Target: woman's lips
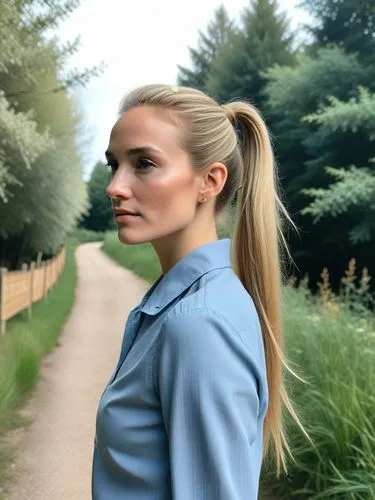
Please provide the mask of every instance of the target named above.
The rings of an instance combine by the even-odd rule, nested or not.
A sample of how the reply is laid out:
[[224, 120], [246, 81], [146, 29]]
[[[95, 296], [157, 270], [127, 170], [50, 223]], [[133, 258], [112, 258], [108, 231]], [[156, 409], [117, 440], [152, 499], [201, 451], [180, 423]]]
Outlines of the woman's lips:
[[116, 214], [116, 218], [115, 216], [117, 222], [129, 222], [134, 220], [141, 216], [137, 214], [128, 214], [122, 213], [124, 214]]

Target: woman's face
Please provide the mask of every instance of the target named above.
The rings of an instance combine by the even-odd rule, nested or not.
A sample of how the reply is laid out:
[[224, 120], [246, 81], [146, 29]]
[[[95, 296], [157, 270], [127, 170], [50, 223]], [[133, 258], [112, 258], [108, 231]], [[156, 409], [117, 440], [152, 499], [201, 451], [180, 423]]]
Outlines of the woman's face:
[[[181, 126], [174, 122], [169, 112], [161, 108], [146, 106], [139, 106], [124, 113], [113, 127], [106, 156], [112, 171], [112, 178], [106, 193], [111, 197], [120, 241], [126, 244], [135, 244], [154, 241], [184, 230], [191, 224], [194, 219], [199, 198], [200, 176], [193, 170], [188, 155], [179, 145], [179, 138], [182, 132]], [[127, 215], [127, 210], [134, 215]]]

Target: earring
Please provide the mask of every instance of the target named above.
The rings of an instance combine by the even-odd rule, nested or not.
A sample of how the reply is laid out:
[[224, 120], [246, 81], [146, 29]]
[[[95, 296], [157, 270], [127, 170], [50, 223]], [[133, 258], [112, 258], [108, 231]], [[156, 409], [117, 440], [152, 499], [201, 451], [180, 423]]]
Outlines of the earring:
[[203, 198], [199, 201], [202, 203], [206, 202], [208, 200], [205, 198]]

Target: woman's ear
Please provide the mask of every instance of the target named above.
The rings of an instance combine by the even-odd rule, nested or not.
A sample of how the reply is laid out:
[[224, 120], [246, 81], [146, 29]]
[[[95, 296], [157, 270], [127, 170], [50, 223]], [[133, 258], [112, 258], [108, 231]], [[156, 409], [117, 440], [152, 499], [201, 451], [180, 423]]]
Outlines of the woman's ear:
[[202, 173], [201, 181], [201, 188], [199, 192], [199, 201], [205, 201], [214, 198], [218, 196], [222, 190], [226, 182], [228, 174], [227, 168], [222, 162], [216, 162], [211, 165]]

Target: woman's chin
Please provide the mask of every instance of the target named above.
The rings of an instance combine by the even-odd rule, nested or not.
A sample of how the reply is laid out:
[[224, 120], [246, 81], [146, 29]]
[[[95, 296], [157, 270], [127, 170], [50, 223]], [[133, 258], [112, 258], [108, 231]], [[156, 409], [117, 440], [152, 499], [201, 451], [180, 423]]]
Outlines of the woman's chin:
[[119, 227], [118, 230], [118, 238], [120, 242], [126, 245], [135, 245], [144, 243], [148, 241], [147, 239], [141, 238], [138, 234], [138, 237], [136, 234], [132, 234], [127, 230], [123, 228]]

